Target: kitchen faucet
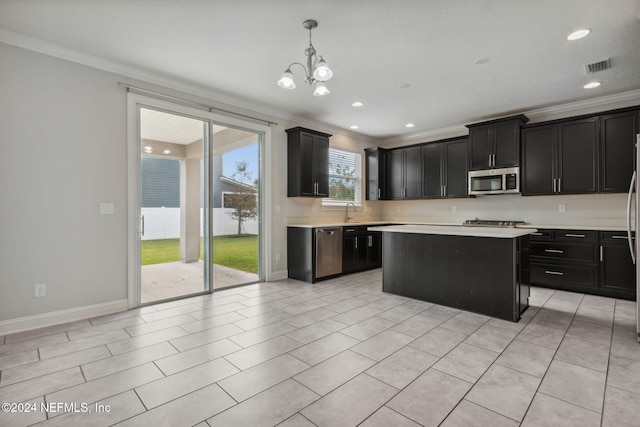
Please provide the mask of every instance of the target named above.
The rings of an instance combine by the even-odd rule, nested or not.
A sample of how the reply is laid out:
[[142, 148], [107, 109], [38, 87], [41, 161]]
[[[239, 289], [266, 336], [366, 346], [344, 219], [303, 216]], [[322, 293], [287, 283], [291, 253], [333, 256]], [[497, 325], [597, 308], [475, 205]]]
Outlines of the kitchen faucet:
[[349, 217], [349, 205], [353, 205], [354, 212], [358, 211], [356, 206], [353, 202], [349, 202], [346, 204], [345, 219], [345, 223], [349, 221], [349, 219], [354, 219], [351, 217]]

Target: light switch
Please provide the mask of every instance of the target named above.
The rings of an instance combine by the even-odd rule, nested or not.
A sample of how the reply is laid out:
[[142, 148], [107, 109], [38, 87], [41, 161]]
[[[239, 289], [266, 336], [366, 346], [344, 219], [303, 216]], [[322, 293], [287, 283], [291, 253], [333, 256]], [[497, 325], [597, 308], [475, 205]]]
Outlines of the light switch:
[[559, 207], [559, 212], [561, 213], [565, 213], [566, 211], [566, 205], [564, 204], [560, 204]]
[[101, 202], [100, 205], [100, 214], [103, 215], [110, 215], [114, 214], [114, 204], [109, 202], [103, 203], [105, 202]]

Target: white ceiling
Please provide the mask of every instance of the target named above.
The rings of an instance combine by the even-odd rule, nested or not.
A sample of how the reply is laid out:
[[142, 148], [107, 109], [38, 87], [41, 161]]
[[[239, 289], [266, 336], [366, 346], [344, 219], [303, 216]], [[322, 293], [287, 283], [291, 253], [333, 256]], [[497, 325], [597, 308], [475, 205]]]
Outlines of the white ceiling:
[[[640, 0], [271, 0], [0, 0], [0, 41], [17, 44], [167, 86], [209, 96], [215, 94], [215, 100], [275, 116], [313, 120], [346, 129], [357, 123], [358, 133], [379, 138], [420, 133], [536, 109], [640, 89]], [[310, 17], [320, 22], [313, 34], [313, 44], [335, 72], [328, 84], [332, 94], [315, 98], [302, 77], [301, 68], [293, 68], [296, 90], [279, 89], [276, 82], [290, 62], [303, 62], [309, 36], [301, 23]], [[611, 57], [611, 69], [587, 76], [583, 65]], [[565, 36], [578, 28], [591, 28], [590, 36], [570, 43]], [[600, 87], [586, 91], [582, 86], [593, 79], [603, 82]], [[350, 104], [359, 99], [366, 105], [356, 109]], [[403, 127], [408, 121], [416, 124], [411, 130]], [[481, 58], [489, 58], [485, 64], [475, 64]]]

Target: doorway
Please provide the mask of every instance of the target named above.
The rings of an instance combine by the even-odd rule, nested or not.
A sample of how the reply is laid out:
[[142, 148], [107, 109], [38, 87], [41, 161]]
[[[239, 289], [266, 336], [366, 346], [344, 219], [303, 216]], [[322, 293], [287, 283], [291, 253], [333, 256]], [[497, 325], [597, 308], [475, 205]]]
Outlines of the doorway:
[[258, 131], [239, 127], [236, 123], [228, 125], [213, 119], [211, 114], [195, 114], [190, 108], [187, 115], [181, 106], [171, 109], [135, 103], [137, 134], [135, 146], [136, 158], [132, 160], [132, 149], [130, 141], [130, 172], [136, 171], [135, 198], [130, 193], [130, 201], [136, 200], [136, 237], [129, 247], [135, 251], [133, 271], [129, 272], [135, 288], [129, 292], [130, 307], [210, 292], [216, 289], [263, 281], [262, 248], [264, 242], [262, 228], [262, 156], [264, 134]]

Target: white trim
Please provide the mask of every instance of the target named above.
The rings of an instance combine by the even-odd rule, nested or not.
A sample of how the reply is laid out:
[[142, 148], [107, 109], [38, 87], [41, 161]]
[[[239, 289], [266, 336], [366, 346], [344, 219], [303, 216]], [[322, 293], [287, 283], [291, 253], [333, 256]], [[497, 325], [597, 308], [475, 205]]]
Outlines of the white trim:
[[62, 310], [52, 312], [0, 321], [0, 335], [3, 335], [65, 323], [95, 317], [127, 310], [128, 301], [123, 299], [109, 302]]

